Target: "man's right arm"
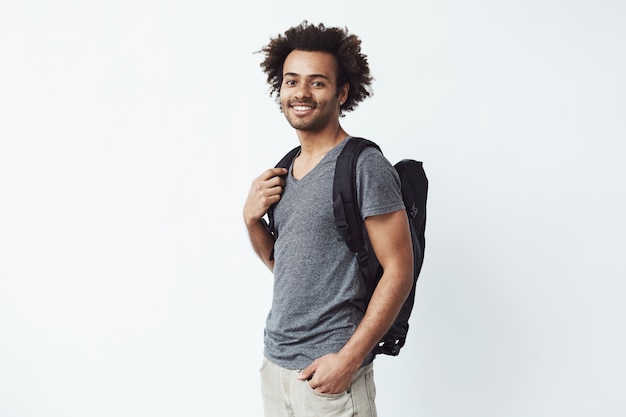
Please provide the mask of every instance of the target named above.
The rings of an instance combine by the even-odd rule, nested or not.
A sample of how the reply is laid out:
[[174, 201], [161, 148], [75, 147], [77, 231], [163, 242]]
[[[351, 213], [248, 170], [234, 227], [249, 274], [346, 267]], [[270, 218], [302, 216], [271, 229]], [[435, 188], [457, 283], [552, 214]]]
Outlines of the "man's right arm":
[[283, 168], [273, 168], [266, 171], [258, 177], [253, 180], [248, 196], [244, 205], [243, 214], [244, 219], [253, 248], [259, 257], [271, 271], [273, 271], [274, 261], [269, 259], [274, 245], [274, 236], [268, 231], [262, 218], [267, 212], [270, 206], [280, 200], [285, 182], [281, 176], [286, 174], [287, 170]]

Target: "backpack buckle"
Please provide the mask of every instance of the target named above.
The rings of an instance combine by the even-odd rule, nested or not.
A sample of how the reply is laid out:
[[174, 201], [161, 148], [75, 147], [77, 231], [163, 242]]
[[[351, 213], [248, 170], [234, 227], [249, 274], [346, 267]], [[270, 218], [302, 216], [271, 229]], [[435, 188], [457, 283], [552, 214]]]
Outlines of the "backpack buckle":
[[404, 340], [400, 339], [395, 339], [393, 340], [389, 340], [381, 341], [375, 349], [375, 354], [382, 353], [387, 355], [396, 356], [398, 355], [400, 351], [404, 344]]

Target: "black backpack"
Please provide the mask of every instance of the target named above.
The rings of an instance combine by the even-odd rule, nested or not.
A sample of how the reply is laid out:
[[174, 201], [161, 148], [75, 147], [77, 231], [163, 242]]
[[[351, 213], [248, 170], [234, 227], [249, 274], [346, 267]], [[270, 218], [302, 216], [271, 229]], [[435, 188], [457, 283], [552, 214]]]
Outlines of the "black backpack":
[[[350, 138], [340, 154], [336, 164], [333, 188], [333, 206], [335, 217], [335, 227], [352, 252], [356, 254], [368, 291], [370, 298], [382, 274], [382, 268], [368, 252], [366, 243], [364, 222], [360, 215], [356, 189], [356, 162], [361, 151], [367, 147], [373, 147], [380, 151], [379, 147], [374, 142], [361, 138]], [[400, 177], [402, 194], [409, 221], [414, 257], [414, 272], [412, 289], [393, 324], [374, 350], [375, 356], [380, 353], [396, 356], [404, 345], [409, 327], [408, 321], [414, 305], [416, 283], [423, 263], [425, 240], [425, 228], [428, 181], [421, 162], [405, 159], [394, 165]], [[300, 147], [296, 147], [283, 157], [276, 167], [289, 168], [293, 160], [300, 151]], [[273, 206], [268, 210], [269, 230], [276, 237], [273, 216]]]

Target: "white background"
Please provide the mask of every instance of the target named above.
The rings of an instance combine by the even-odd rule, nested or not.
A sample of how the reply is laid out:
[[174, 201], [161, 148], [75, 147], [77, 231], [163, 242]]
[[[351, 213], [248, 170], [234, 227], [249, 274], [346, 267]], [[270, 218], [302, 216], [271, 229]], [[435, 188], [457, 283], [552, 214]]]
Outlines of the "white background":
[[298, 141], [268, 93], [257, 52], [271, 37], [304, 20], [342, 26], [361, 36], [375, 79], [374, 96], [342, 121], [347, 132], [376, 140], [392, 162], [407, 157], [423, 160], [430, 180], [426, 254], [407, 346], [398, 358], [380, 358], [376, 363], [379, 415], [401, 417], [626, 416], [625, 200], [624, 140], [626, 135], [626, 5], [619, 0], [543, 0], [295, 2], [110, 1], [106, 2], [1, 0], [0, 5], [0, 417], [199, 416], [261, 416], [258, 380], [264, 321], [271, 293], [272, 278], [250, 250], [240, 211], [252, 178], [273, 164]]

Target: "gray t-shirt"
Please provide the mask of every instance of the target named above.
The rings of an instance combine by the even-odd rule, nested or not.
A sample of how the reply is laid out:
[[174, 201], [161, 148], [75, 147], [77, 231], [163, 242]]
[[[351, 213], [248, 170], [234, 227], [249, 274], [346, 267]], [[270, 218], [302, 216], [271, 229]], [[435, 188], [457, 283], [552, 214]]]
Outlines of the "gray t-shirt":
[[[296, 180], [290, 170], [282, 197], [274, 212], [275, 225], [278, 235], [275, 245], [274, 285], [272, 306], [267, 318], [265, 333], [265, 356], [286, 369], [302, 369], [321, 356], [339, 351], [351, 336], [363, 317], [366, 307], [366, 288], [358, 267], [357, 259], [340, 238], [334, 227], [334, 217], [332, 203], [332, 190], [336, 159], [345, 145], [345, 140], [324, 156], [320, 163], [303, 178]], [[357, 163], [357, 187], [362, 218], [404, 210], [398, 175], [392, 165], [375, 148], [366, 148], [361, 154]]]

